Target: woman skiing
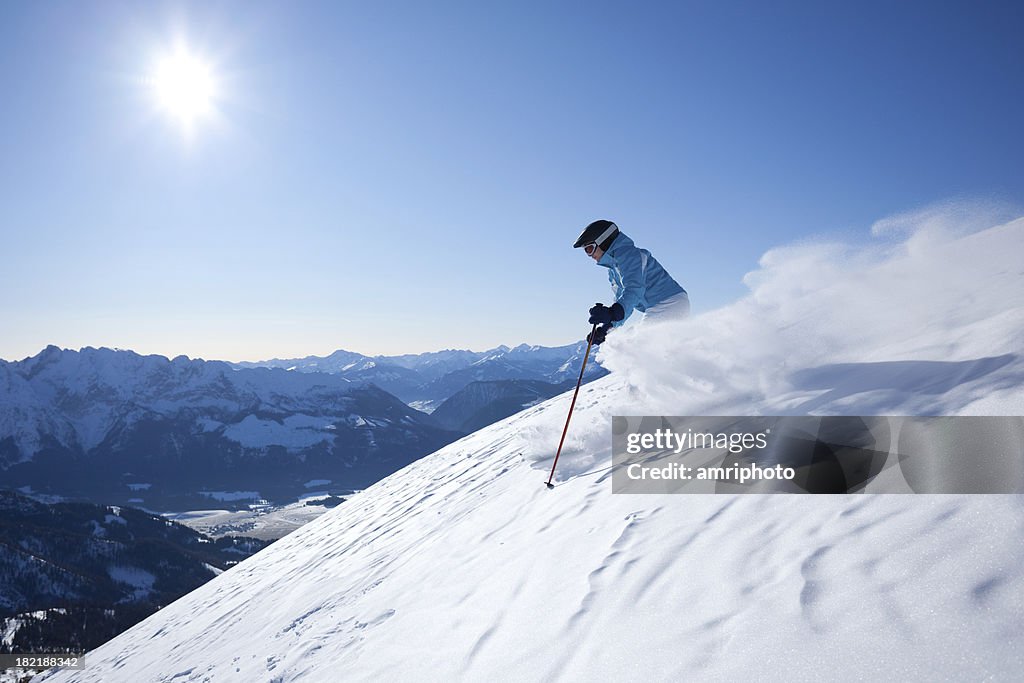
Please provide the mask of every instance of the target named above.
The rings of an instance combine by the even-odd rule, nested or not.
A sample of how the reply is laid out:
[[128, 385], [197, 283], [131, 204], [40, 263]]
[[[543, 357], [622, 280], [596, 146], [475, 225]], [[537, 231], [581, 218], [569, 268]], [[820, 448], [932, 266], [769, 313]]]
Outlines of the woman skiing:
[[644, 314], [644, 320], [682, 318], [689, 314], [690, 306], [687, 293], [646, 249], [637, 248], [631, 239], [619, 230], [615, 223], [607, 220], [597, 220], [588, 225], [573, 244], [574, 248], [581, 248], [601, 266], [608, 268], [615, 301], [610, 307], [599, 303], [590, 309], [589, 323], [597, 325], [592, 342], [596, 345], [602, 343], [610, 330], [624, 323], [635, 309]]

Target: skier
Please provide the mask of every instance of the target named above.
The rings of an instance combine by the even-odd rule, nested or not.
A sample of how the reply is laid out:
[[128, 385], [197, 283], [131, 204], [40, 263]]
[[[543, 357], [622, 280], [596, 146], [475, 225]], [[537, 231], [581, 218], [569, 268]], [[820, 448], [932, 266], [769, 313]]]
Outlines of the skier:
[[602, 344], [610, 330], [623, 324], [635, 309], [644, 314], [644, 320], [682, 318], [689, 314], [690, 306], [687, 293], [646, 249], [637, 248], [629, 237], [620, 231], [614, 222], [598, 219], [588, 225], [573, 244], [574, 248], [581, 248], [600, 265], [609, 269], [609, 278], [616, 300], [610, 307], [599, 303], [590, 309], [589, 323], [600, 325], [586, 339], [596, 345]]

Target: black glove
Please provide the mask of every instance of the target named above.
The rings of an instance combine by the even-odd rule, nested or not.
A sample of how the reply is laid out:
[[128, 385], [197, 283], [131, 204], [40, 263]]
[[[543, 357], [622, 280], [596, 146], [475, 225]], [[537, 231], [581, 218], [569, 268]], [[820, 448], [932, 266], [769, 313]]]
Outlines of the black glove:
[[595, 345], [599, 345], [605, 341], [607, 333], [612, 329], [612, 325], [609, 323], [602, 326], [597, 327], [594, 331], [587, 336], [587, 342]]
[[590, 316], [588, 323], [592, 324], [607, 324], [623, 320], [625, 316], [623, 307], [617, 302], [608, 308], [599, 302], [589, 310]]

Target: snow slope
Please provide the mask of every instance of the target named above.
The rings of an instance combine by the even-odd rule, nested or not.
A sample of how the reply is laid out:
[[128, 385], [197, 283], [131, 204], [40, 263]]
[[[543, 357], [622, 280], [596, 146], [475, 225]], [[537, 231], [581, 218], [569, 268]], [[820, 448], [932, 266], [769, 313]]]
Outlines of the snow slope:
[[1024, 219], [981, 230], [952, 211], [933, 211], [888, 221], [909, 224], [906, 235], [863, 246], [810, 244], [770, 252], [750, 280], [750, 298], [682, 323], [617, 332], [600, 351], [615, 374], [583, 387], [554, 492], [542, 486], [571, 395], [562, 395], [456, 442], [392, 475], [173, 604], [87, 656], [87, 669], [42, 677], [47, 681], [724, 680], [1018, 680], [1024, 661], [1024, 507], [1019, 496], [758, 496], [610, 495], [610, 415], [618, 413], [1020, 414], [1024, 392], [1020, 342], [1024, 337]]

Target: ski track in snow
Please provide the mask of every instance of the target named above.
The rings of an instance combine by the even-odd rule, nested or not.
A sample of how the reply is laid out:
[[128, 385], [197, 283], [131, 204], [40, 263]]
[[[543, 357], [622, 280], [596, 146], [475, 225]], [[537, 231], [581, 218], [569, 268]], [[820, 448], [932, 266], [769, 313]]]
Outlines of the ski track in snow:
[[[882, 270], [926, 277], [914, 254], [967, 254], [961, 264], [982, 259], [997, 272], [968, 304], [950, 306], [940, 319], [930, 305], [902, 314], [925, 327], [890, 326], [889, 314], [874, 334], [855, 326], [837, 331], [850, 341], [825, 359], [818, 341], [837, 330], [798, 329], [801, 347], [783, 332], [761, 335], [756, 350], [729, 355], [734, 333], [757, 334], [746, 303], [698, 317], [670, 335], [618, 333], [636, 345], [602, 349], [615, 374], [583, 387], [554, 492], [543, 487], [571, 395], [562, 395], [460, 440], [385, 479], [164, 609], [86, 657], [85, 670], [44, 675], [44, 681], [249, 681], [524, 680], [1018, 680], [1024, 663], [1024, 505], [1020, 496], [884, 495], [611, 495], [609, 429], [612, 414], [678, 414], [807, 411], [811, 405], [820, 414], [867, 414], [874, 410], [1020, 415], [1022, 364], [1013, 350], [1023, 336], [1024, 316], [1005, 303], [1024, 304], [1024, 274], [1017, 263], [1024, 220], [985, 232], [930, 241], [926, 226], [870, 272], [855, 275], [865, 287], [891, 287]], [[807, 291], [800, 316], [823, 307], [819, 287], [800, 283]], [[628, 353], [647, 353], [671, 365], [626, 365]], [[948, 282], [962, 279], [948, 260], [934, 265]], [[828, 295], [843, 301], [846, 281], [837, 275]], [[754, 299], [780, 282], [763, 272]], [[945, 363], [980, 362], [959, 366], [905, 364], [935, 360], [935, 348]], [[785, 329], [790, 318], [775, 310], [771, 330]], [[979, 299], [1002, 296], [1002, 311]], [[803, 264], [803, 251], [787, 258]]]

